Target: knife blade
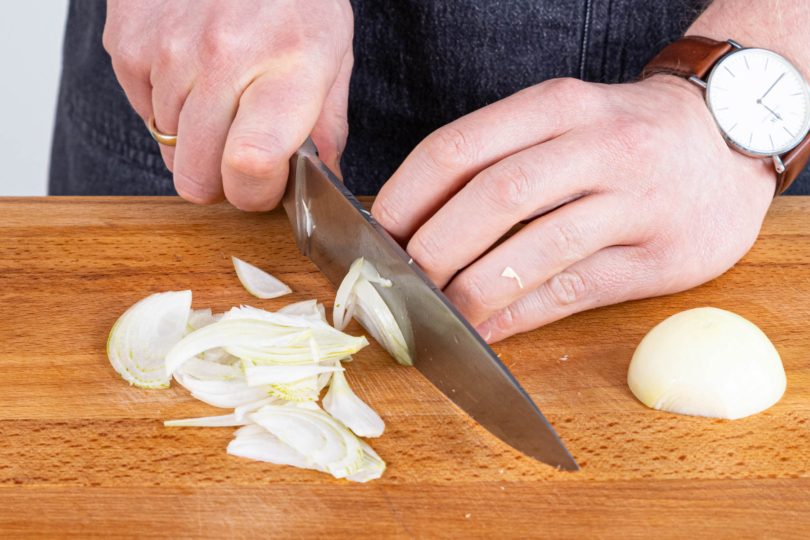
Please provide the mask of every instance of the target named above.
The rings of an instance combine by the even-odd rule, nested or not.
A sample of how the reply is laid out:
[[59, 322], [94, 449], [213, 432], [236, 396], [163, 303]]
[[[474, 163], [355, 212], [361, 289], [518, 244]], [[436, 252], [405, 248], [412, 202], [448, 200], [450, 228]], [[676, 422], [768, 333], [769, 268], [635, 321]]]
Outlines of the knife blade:
[[563, 470], [579, 470], [578, 465], [537, 407], [497, 356], [443, 294], [337, 178], [319, 159], [315, 146], [309, 138], [291, 159], [289, 178], [283, 201], [283, 205], [292, 225], [299, 250], [308, 257], [337, 289], [355, 259], [364, 257], [375, 265], [381, 275], [393, 281], [393, 288], [377, 288], [403, 332], [416, 369], [447, 397], [479, 424], [501, 440], [529, 457]]

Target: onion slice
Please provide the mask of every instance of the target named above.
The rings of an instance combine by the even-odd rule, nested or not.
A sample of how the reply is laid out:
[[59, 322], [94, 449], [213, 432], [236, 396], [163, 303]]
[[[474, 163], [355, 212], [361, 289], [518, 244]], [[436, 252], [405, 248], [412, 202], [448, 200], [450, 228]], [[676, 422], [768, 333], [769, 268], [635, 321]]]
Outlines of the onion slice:
[[262, 299], [270, 299], [282, 296], [293, 292], [287, 285], [271, 275], [233, 256], [231, 257], [238, 277], [241, 283], [250, 294]]
[[254, 423], [249, 419], [237, 418], [235, 414], [230, 414], [219, 416], [166, 421], [163, 426], [170, 427], [228, 427], [249, 425]]
[[154, 294], [138, 302], [123, 314], [112, 328], [107, 345], [108, 358], [116, 371], [131, 384], [143, 388], [165, 388], [169, 386], [170, 375], [165, 368], [164, 359], [171, 348], [181, 340], [186, 330], [192, 298], [191, 291], [159, 293]]
[[343, 425], [319, 409], [313, 410], [309, 408], [284, 406], [280, 407], [267, 406], [250, 415], [251, 419], [275, 435], [281, 440], [328, 471], [337, 478], [343, 478], [357, 472], [361, 467], [364, 455], [359, 439]]
[[309, 365], [273, 365], [249, 367], [245, 371], [248, 386], [256, 386], [270, 384], [274, 385], [281, 384], [292, 383], [311, 376], [329, 372], [344, 371], [342, 367], [334, 367], [315, 364]]
[[511, 278], [516, 280], [518, 284], [520, 289], [523, 289], [522, 281], [517, 273], [510, 267], [506, 267], [501, 275], [503, 277]]
[[267, 321], [252, 319], [228, 319], [224, 318], [220, 321], [209, 325], [190, 334], [175, 344], [165, 357], [166, 373], [171, 374], [186, 361], [210, 349], [238, 345], [243, 345], [263, 347], [289, 345], [309, 335], [311, 331], [305, 328], [283, 326]]
[[339, 371], [333, 374], [329, 390], [323, 400], [323, 405], [327, 412], [344, 424], [357, 435], [363, 437], [378, 437], [382, 435], [385, 425], [379, 415], [357, 396], [350, 387], [343, 372]]
[[412, 360], [403, 334], [387, 305], [372, 283], [377, 283], [383, 287], [392, 287], [391, 281], [381, 277], [373, 265], [360, 257], [351, 266], [338, 289], [333, 312], [333, 321], [336, 328], [342, 330], [347, 326], [352, 316], [402, 365], [412, 365]]

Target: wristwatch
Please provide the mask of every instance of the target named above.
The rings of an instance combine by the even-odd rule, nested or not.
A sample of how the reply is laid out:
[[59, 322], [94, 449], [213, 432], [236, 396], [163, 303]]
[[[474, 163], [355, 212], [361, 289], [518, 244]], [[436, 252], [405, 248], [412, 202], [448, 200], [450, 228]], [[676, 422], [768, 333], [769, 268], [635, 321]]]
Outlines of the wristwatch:
[[796, 67], [783, 57], [771, 51], [758, 48], [745, 48], [731, 40], [721, 42], [698, 36], [686, 36], [670, 44], [648, 63], [642, 72], [640, 80], [662, 73], [681, 76], [704, 89], [706, 103], [722, 135], [732, 148], [748, 156], [773, 159], [777, 174], [775, 197], [785, 191], [806, 165], [810, 153], [810, 87]]

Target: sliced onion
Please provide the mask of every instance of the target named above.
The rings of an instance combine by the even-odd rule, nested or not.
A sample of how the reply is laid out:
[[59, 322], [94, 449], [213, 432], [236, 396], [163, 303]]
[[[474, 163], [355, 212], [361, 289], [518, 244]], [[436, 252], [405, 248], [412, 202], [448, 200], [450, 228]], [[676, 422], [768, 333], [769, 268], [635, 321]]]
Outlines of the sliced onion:
[[193, 397], [210, 405], [221, 408], [234, 408], [268, 397], [269, 393], [268, 387], [248, 387], [245, 381], [202, 381], [186, 375], [181, 370], [174, 373], [175, 380], [190, 391]]
[[292, 291], [287, 285], [271, 275], [237, 258], [232, 256], [232, 260], [238, 277], [245, 288], [251, 294], [262, 299], [271, 299], [291, 293]]
[[506, 267], [501, 275], [504, 277], [515, 279], [519, 285], [520, 289], [523, 289], [522, 281], [516, 272], [510, 267]]
[[358, 471], [362, 463], [364, 454], [356, 436], [344, 426], [322, 411], [302, 408], [267, 406], [250, 415], [251, 419], [275, 435], [281, 440], [328, 471], [337, 478], [343, 478]]
[[330, 388], [323, 400], [323, 405], [326, 411], [349, 428], [357, 435], [363, 437], [378, 437], [382, 435], [385, 425], [382, 419], [364, 402], [352, 391], [342, 371], [333, 373]]
[[224, 381], [229, 380], [244, 379], [244, 372], [239, 364], [233, 365], [223, 364], [195, 357], [188, 360], [184, 363], [182, 368], [185, 373], [197, 379], [204, 380], [219, 380]]
[[353, 263], [338, 289], [333, 312], [333, 321], [336, 328], [342, 330], [347, 326], [352, 316], [401, 364], [412, 365], [412, 360], [404, 337], [388, 306], [371, 283], [378, 283], [384, 287], [392, 287], [392, 282], [381, 277], [372, 264], [360, 257]]
[[291, 446], [284, 443], [271, 433], [262, 428], [262, 433], [251, 433], [239, 435], [229, 443], [227, 450], [228, 454], [249, 459], [281, 465], [287, 465], [307, 469], [313, 469], [326, 472], [326, 470], [307, 458]]
[[243, 345], [264, 347], [289, 345], [309, 334], [310, 330], [298, 327], [286, 327], [266, 321], [251, 319], [224, 319], [220, 321], [207, 326], [190, 334], [175, 344], [165, 357], [166, 371], [170, 374], [187, 360], [213, 348], [234, 345]]
[[246, 414], [253, 412], [267, 405], [280, 404], [281, 400], [273, 396], [269, 396], [264, 398], [241, 405], [235, 408], [234, 413], [237, 420], [242, 420]]
[[191, 310], [187, 324], [192, 330], [197, 330], [215, 322], [214, 316], [211, 309], [207, 308], [208, 309], [196, 310]]
[[266, 387], [272, 395], [284, 400], [292, 402], [303, 402], [318, 401], [318, 396], [317, 384], [318, 376], [312, 376], [291, 383], [270, 385]]
[[164, 359], [171, 348], [181, 340], [186, 330], [192, 298], [192, 291], [181, 291], [154, 294], [138, 302], [123, 314], [112, 328], [107, 345], [108, 358], [116, 371], [131, 384], [144, 388], [165, 388], [169, 386], [170, 377], [165, 368]]
[[354, 482], [363, 483], [380, 478], [386, 468], [386, 464], [372, 448], [364, 440], [359, 440], [363, 453], [363, 459], [360, 467], [358, 471], [346, 477], [346, 479]]
[[359, 257], [352, 265], [338, 288], [333, 309], [333, 323], [335, 328], [342, 331], [347, 326], [351, 319], [344, 316], [350, 303], [353, 303], [353, 289], [357, 281], [360, 277], [364, 259]]
[[281, 314], [297, 316], [306, 316], [311, 315], [315, 312], [317, 304], [317, 300], [313, 299], [290, 304], [278, 310], [276, 313]]
[[354, 316], [373, 337], [401, 364], [411, 366], [412, 362], [404, 337], [390, 310], [380, 295], [368, 281], [359, 281], [355, 286], [357, 303], [355, 309]]
[[170, 427], [228, 427], [249, 425], [254, 423], [248, 418], [237, 418], [235, 414], [226, 415], [211, 417], [196, 418], [177, 420], [165, 421], [163, 426]]
[[312, 364], [310, 365], [275, 365], [250, 367], [245, 370], [248, 386], [255, 386], [271, 384], [274, 385], [292, 383], [311, 376], [330, 372], [341, 371], [345, 368]]

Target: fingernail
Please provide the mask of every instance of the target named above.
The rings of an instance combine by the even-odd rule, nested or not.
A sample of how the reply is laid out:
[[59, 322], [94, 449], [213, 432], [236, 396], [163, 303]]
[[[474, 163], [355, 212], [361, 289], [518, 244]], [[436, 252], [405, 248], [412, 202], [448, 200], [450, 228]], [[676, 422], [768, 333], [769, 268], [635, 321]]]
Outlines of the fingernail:
[[486, 320], [485, 322], [478, 326], [476, 330], [479, 334], [484, 340], [484, 341], [488, 342], [492, 334], [491, 330], [490, 325]]

